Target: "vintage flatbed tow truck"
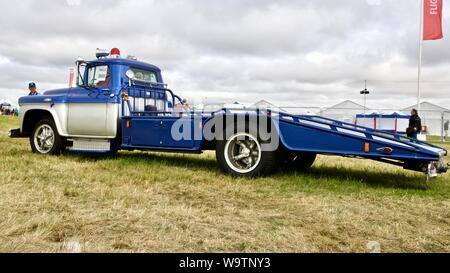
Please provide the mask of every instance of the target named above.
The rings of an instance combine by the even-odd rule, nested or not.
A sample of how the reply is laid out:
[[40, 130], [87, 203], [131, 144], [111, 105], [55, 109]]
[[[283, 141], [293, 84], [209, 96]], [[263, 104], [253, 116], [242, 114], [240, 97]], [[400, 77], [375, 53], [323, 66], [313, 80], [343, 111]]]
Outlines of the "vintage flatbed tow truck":
[[76, 62], [77, 68], [77, 83], [75, 87], [48, 91], [36, 96], [27, 96], [19, 98], [20, 112], [20, 128], [9, 130], [10, 137], [29, 137], [32, 151], [41, 154], [59, 154], [65, 150], [90, 153], [110, 153], [119, 150], [144, 150], [200, 153], [205, 150], [215, 150], [218, 163], [225, 172], [235, 176], [253, 176], [270, 174], [278, 164], [288, 164], [301, 170], [312, 166], [317, 154], [364, 158], [396, 165], [426, 174], [426, 181], [436, 173], [446, 172], [448, 167], [443, 161], [448, 152], [441, 147], [397, 134], [383, 132], [360, 126], [318, 116], [298, 115], [266, 109], [234, 109], [224, 108], [214, 112], [191, 111], [183, 106], [181, 99], [164, 84], [160, 68], [153, 65], [138, 61], [134, 58], [121, 58], [119, 49], [115, 48], [109, 52], [97, 51], [96, 59], [88, 62], [80, 59]]

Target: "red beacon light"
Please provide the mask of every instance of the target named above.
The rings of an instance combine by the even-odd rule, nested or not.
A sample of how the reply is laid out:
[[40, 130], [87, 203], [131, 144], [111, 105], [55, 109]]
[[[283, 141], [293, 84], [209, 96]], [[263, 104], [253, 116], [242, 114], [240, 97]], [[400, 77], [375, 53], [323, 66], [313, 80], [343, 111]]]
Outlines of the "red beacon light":
[[117, 48], [112, 48], [110, 53], [111, 57], [116, 57], [116, 58], [120, 57], [120, 50]]

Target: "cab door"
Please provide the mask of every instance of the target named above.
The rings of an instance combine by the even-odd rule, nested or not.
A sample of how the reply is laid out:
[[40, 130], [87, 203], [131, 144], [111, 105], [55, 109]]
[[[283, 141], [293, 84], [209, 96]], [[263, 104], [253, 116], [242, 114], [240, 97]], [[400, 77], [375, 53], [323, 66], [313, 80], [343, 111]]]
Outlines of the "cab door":
[[74, 136], [85, 136], [108, 137], [107, 119], [107, 114], [108, 104], [111, 99], [111, 83], [110, 70], [108, 65], [94, 65], [86, 68], [87, 70], [85, 83], [83, 87], [72, 88], [69, 93], [68, 102], [68, 120], [67, 122], [69, 135]]

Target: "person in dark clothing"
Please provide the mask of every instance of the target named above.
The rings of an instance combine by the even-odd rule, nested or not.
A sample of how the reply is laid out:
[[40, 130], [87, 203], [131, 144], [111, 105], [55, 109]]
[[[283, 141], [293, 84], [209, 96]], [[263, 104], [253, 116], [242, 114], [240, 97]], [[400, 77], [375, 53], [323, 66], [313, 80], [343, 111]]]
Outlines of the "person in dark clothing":
[[421, 124], [421, 120], [416, 109], [412, 109], [411, 112], [411, 116], [409, 120], [409, 124], [407, 130], [407, 136], [411, 138], [417, 139], [417, 134], [421, 132], [422, 125]]
[[28, 95], [31, 96], [35, 95], [39, 95], [37, 91], [37, 88], [35, 83], [34, 82], [30, 82], [29, 85], [29, 91], [30, 91]]
[[450, 121], [448, 119], [444, 124], [444, 140], [445, 142], [448, 137], [449, 125]]

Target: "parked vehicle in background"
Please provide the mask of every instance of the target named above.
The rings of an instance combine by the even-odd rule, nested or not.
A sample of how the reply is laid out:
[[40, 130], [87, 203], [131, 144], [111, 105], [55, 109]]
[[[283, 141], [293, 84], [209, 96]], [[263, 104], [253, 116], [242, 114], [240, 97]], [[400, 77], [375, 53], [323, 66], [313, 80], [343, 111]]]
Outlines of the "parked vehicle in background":
[[14, 110], [12, 106], [10, 105], [12, 104], [7, 103], [3, 103], [1, 104], [0, 105], [0, 114], [3, 115], [12, 115], [14, 114]]

